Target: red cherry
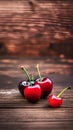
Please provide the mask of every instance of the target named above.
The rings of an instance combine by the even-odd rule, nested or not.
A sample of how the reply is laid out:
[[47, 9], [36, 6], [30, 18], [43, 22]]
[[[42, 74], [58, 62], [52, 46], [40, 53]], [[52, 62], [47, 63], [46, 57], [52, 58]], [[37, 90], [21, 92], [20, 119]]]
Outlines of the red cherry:
[[41, 98], [44, 98], [48, 96], [51, 92], [53, 87], [53, 83], [49, 78], [45, 77], [43, 77], [41, 82], [39, 78], [38, 80], [37, 78], [36, 83], [40, 85], [41, 89], [42, 94], [41, 92]]
[[57, 95], [59, 96], [51, 95], [48, 97], [48, 103], [51, 107], [56, 108], [61, 106], [63, 100], [61, 100], [63, 99], [59, 97], [67, 90], [71, 88], [69, 87], [66, 88], [65, 88]]
[[46, 77], [42, 78], [39, 70], [39, 65], [37, 63], [36, 67], [39, 77], [40, 78], [36, 80], [36, 83], [40, 85], [42, 93], [41, 94], [41, 98], [44, 98], [48, 96], [48, 94], [50, 94], [52, 90], [53, 86], [53, 85], [52, 81], [48, 78]]
[[28, 80], [26, 81], [21, 81], [18, 86], [18, 88], [22, 96], [24, 97], [24, 89], [29, 85], [33, 86], [31, 85], [34, 84], [34, 81], [30, 79], [30, 77], [28, 72], [22, 65], [21, 68], [26, 75]]
[[24, 94], [26, 99], [31, 102], [34, 103], [38, 102], [41, 96], [41, 89], [39, 85], [38, 84], [34, 84], [31, 86], [27, 86], [24, 90]]
[[57, 97], [54, 95], [50, 95], [48, 99], [48, 103], [50, 106], [55, 108], [56, 107], [60, 107], [62, 103], [62, 99]]

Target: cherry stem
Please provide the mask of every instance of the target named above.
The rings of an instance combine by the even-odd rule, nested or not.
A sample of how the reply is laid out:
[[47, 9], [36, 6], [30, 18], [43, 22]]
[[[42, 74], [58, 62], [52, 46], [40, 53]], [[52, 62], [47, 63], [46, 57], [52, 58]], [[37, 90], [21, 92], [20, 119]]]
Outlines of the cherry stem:
[[22, 66], [21, 67], [21, 68], [26, 75], [29, 81], [31, 86], [32, 86], [32, 83], [29, 75], [27, 70]]
[[39, 69], [39, 65], [37, 63], [36, 67], [39, 77], [40, 81], [42, 81], [42, 79]]
[[31, 80], [33, 81], [34, 80], [34, 76], [32, 74]]
[[59, 93], [57, 97], [59, 98], [65, 91], [71, 88], [72, 87], [67, 87], [65, 88]]

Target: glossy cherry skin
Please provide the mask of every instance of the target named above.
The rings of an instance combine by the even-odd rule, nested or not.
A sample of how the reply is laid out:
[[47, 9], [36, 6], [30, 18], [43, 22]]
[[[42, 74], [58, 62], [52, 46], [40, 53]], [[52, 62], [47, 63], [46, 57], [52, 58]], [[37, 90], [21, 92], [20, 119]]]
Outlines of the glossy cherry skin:
[[25, 88], [28, 84], [29, 83], [25, 81], [21, 81], [18, 86], [18, 88], [22, 96], [24, 96], [24, 90]]
[[39, 85], [38, 84], [34, 84], [31, 86], [27, 86], [24, 90], [24, 94], [26, 99], [30, 102], [34, 103], [38, 102], [41, 96], [41, 89]]
[[50, 107], [56, 108], [61, 106], [62, 102], [62, 98], [59, 98], [54, 95], [50, 95], [48, 98], [48, 103]]
[[45, 77], [43, 77], [41, 82], [38, 78], [36, 81], [37, 84], [40, 85], [41, 89], [41, 98], [44, 98], [48, 96], [51, 92], [53, 87], [53, 83], [49, 78]]

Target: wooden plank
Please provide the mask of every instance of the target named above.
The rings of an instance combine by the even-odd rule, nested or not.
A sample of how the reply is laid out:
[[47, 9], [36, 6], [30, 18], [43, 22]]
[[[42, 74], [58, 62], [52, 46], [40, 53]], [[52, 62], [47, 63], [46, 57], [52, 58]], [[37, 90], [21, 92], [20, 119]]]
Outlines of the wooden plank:
[[28, 108], [23, 109], [19, 109], [15, 108], [17, 109], [0, 109], [0, 123], [3, 122], [16, 122], [14, 121], [20, 122], [27, 121], [25, 122], [29, 121], [33, 121], [31, 122], [36, 121], [40, 122], [53, 121], [59, 121], [57, 120], [63, 121], [67, 121], [72, 120], [73, 122], [73, 109], [67, 108], [66, 109], [64, 108], [50, 109], [52, 108], [48, 109], [50, 108], [42, 108], [44, 109], [40, 108], [41, 109], [34, 108], [26, 109]]
[[7, 128], [12, 130], [13, 129], [15, 130], [17, 127], [17, 129], [21, 129], [22, 130], [23, 128], [28, 130], [31, 129], [29, 130], [36, 129], [40, 129], [38, 130], [42, 129], [44, 130], [47, 129], [63, 129], [61, 130], [65, 129], [69, 130], [72, 129], [73, 117], [73, 108], [72, 110], [63, 108], [53, 109], [41, 109], [43, 108], [37, 109], [38, 108], [32, 109], [19, 109], [15, 108], [17, 109], [0, 109], [0, 129], [2, 130], [7, 129]]
[[0, 122], [0, 129], [3, 130], [9, 130], [7, 129], [12, 130], [17, 130], [15, 129], [20, 130], [49, 130], [47, 129], [54, 130], [66, 130], [64, 129], [69, 130], [73, 130], [72, 127], [72, 122], [67, 122], [69, 121], [65, 122], [64, 121], [60, 122], [59, 121], [57, 122], [52, 122], [54, 121], [48, 122], [34, 122], [30, 121], [32, 122], [13, 122], [2, 124], [4, 123], [1, 124]]

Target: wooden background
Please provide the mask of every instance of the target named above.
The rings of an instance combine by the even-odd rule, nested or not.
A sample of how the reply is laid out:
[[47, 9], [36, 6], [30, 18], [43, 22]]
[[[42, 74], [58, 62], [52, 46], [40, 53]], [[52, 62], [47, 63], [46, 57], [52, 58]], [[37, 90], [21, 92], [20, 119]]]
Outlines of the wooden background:
[[73, 1], [71, 0], [35, 0], [35, 2], [32, 0], [33, 4], [33, 6], [32, 7], [29, 3], [29, 0], [4, 0], [0, 0], [0, 54], [10, 54], [15, 55], [34, 56], [58, 56], [73, 57], [73, 49], [72, 51], [73, 45]]

